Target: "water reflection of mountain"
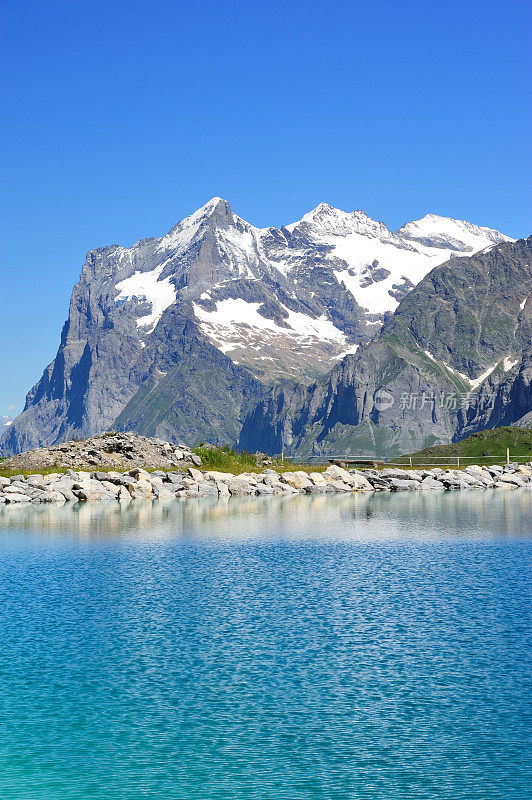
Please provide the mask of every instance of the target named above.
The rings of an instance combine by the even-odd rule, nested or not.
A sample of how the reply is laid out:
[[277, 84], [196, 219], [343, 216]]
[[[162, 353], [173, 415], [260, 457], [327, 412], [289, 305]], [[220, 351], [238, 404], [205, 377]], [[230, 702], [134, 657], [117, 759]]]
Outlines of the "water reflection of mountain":
[[0, 507], [0, 530], [25, 530], [37, 535], [63, 533], [85, 538], [133, 537], [137, 540], [179, 539], [224, 542], [244, 541], [248, 539], [321, 540], [353, 541], [442, 538], [451, 536], [526, 535], [532, 526], [532, 491], [523, 489], [511, 491], [429, 492], [391, 494], [356, 494], [344, 496], [299, 496], [272, 498], [232, 498], [226, 501], [208, 499], [145, 503], [137, 502], [126, 505], [115, 503]]

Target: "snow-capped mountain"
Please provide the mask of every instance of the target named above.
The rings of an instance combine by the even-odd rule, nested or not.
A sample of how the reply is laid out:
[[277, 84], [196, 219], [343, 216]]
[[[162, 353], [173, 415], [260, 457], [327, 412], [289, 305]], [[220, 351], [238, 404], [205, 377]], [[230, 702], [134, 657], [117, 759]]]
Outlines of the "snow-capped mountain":
[[215, 197], [160, 238], [142, 239], [130, 248], [113, 245], [89, 252], [73, 294], [57, 357], [27, 396], [26, 408], [4, 434], [1, 445], [6, 453], [75, 436], [89, 435], [113, 427], [130, 427], [171, 438], [186, 435], [191, 443], [198, 437], [219, 441], [235, 441], [244, 409], [256, 401], [267, 386], [287, 379], [308, 382], [326, 373], [346, 355], [372, 339], [398, 303], [430, 270], [454, 255], [469, 255], [510, 239], [499, 232], [467, 223], [430, 215], [393, 232], [361, 211], [347, 213], [322, 203], [297, 222], [278, 228], [256, 228], [236, 215], [225, 200]]
[[215, 198], [178, 224], [162, 239], [139, 242], [130, 249], [119, 248], [116, 303], [127, 312], [138, 313], [137, 324], [143, 343], [154, 329], [166, 308], [180, 301], [189, 301], [200, 329], [217, 348], [231, 357], [234, 362], [249, 367], [259, 378], [324, 372], [335, 361], [375, 335], [387, 314], [395, 309], [400, 299], [432, 269], [455, 254], [468, 255], [510, 238], [494, 230], [432, 215], [408, 224], [395, 233], [360, 210], [349, 214], [322, 203], [298, 222], [280, 228], [256, 228], [234, 214], [226, 200]]
[[497, 231], [476, 226], [470, 223], [428, 214], [422, 219], [407, 224], [394, 233], [383, 223], [374, 221], [362, 211], [347, 213], [322, 203], [299, 222], [286, 226], [292, 235], [306, 237], [315, 243], [329, 248], [329, 259], [341, 262], [339, 269], [335, 263], [334, 276], [353, 295], [369, 319], [382, 321], [382, 316], [396, 308], [400, 299], [432, 269], [454, 255], [471, 255], [493, 244], [512, 240]]

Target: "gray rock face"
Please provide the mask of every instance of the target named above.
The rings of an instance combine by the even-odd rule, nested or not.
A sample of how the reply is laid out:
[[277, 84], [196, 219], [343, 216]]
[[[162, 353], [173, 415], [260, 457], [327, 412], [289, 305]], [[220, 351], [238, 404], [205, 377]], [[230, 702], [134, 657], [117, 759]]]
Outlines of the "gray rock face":
[[[513, 366], [501, 376], [500, 371], [495, 372], [481, 385], [472, 403], [464, 410], [458, 412], [458, 429], [455, 436], [456, 439], [464, 438], [471, 433], [488, 428], [510, 425], [521, 427], [532, 428], [532, 345], [526, 328], [521, 334], [525, 348], [520, 358], [516, 358]], [[523, 312], [523, 321], [529, 323], [532, 315], [532, 303], [525, 319]]]
[[499, 482], [508, 483], [513, 484], [517, 486], [525, 486], [525, 481], [521, 476], [514, 474], [502, 474], [498, 479]]
[[429, 476], [426, 476], [421, 482], [419, 488], [423, 490], [429, 489], [430, 490], [441, 490], [445, 489], [444, 484], [440, 481]]
[[238, 496], [247, 495], [253, 493], [253, 489], [249, 483], [242, 479], [236, 478], [231, 478], [227, 483], [227, 487], [231, 496]]
[[[400, 298], [409, 293], [418, 277], [455, 254], [464, 254], [508, 239], [496, 231], [431, 216], [393, 232], [360, 211], [346, 214], [323, 203], [297, 223], [286, 227], [257, 229], [235, 215], [226, 201], [216, 197], [159, 239], [143, 239], [129, 249], [114, 245], [89, 252], [72, 296], [57, 355], [27, 396], [25, 409], [1, 436], [0, 451], [6, 455], [76, 437], [92, 436], [109, 429], [131, 430], [176, 441], [185, 436], [191, 444], [203, 439], [217, 443], [236, 441], [243, 420], [264, 394], [264, 387], [280, 379], [311, 380], [327, 372], [344, 352], [370, 340]], [[379, 304], [370, 298], [375, 286], [379, 286]], [[375, 244], [375, 253], [367, 256], [368, 242]]]

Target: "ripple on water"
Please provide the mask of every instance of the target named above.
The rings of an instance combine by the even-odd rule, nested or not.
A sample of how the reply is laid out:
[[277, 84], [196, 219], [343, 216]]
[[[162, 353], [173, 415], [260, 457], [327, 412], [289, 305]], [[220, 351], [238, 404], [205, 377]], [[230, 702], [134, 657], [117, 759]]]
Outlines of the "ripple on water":
[[529, 541], [532, 493], [525, 491], [247, 499], [224, 502], [195, 501], [149, 504], [0, 509], [0, 599], [2, 610], [1, 669], [0, 796], [17, 800], [168, 798], [290, 798], [416, 798], [487, 800], [528, 796], [527, 750], [530, 710]]

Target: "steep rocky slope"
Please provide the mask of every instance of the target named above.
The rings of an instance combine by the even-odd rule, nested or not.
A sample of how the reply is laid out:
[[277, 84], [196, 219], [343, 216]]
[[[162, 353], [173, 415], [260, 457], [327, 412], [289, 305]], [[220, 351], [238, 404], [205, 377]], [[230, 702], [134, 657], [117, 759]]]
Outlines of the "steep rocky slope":
[[384, 325], [379, 335], [355, 355], [347, 356], [328, 376], [309, 387], [294, 385], [273, 390], [246, 418], [240, 437], [240, 447], [276, 453], [282, 450], [304, 456], [328, 453], [378, 454], [389, 457], [462, 437], [478, 429], [517, 422], [532, 410], [530, 355], [532, 323], [532, 238], [494, 246], [472, 257], [453, 258], [430, 273], [411, 291]]

